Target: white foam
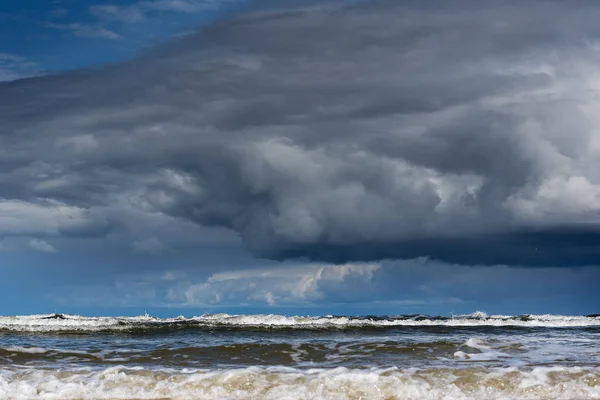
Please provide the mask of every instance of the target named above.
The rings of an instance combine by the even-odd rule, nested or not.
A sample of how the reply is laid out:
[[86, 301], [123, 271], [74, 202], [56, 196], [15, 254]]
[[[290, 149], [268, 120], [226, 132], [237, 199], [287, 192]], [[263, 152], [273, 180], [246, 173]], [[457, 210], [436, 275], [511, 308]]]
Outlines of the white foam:
[[490, 349], [490, 346], [485, 345], [483, 344], [483, 340], [478, 338], [470, 338], [462, 345], [465, 346], [470, 347], [482, 351], [486, 351]]
[[5, 347], [0, 347], [0, 350], [3, 350], [7, 352], [23, 353], [34, 354], [43, 354], [48, 352], [52, 350], [49, 349], [36, 347], [30, 347], [12, 346], [9, 346]]
[[0, 399], [22, 400], [51, 399], [174, 399], [274, 399], [278, 400], [293, 399], [420, 399], [540, 399], [595, 399], [600, 397], [600, 369], [540, 367], [525, 371], [514, 368], [494, 369], [433, 369], [427, 370], [367, 369], [362, 370], [342, 368], [301, 370], [289, 368], [258, 368], [210, 370], [147, 370], [140, 368], [114, 367], [102, 370], [57, 371], [36, 369], [0, 371]]
[[228, 327], [289, 328], [308, 329], [331, 328], [385, 327], [404, 326], [454, 326], [458, 327], [479, 326], [559, 327], [577, 327], [600, 326], [600, 318], [579, 316], [541, 315], [529, 315], [524, 318], [499, 315], [488, 316], [480, 313], [445, 319], [430, 318], [408, 319], [367, 319], [347, 317], [312, 317], [271, 315], [239, 315], [221, 314], [205, 315], [186, 319], [181, 317], [161, 319], [148, 316], [130, 317], [86, 317], [74, 315], [68, 315], [63, 319], [50, 319], [51, 315], [39, 315], [0, 317], [0, 329], [15, 331], [32, 332], [77, 331], [97, 331], [106, 330], [115, 331], [128, 330], [135, 327], [143, 329], [150, 329], [170, 324], [192, 323], [201, 326], [215, 327], [222, 326]]
[[509, 358], [510, 356], [500, 351], [485, 343], [484, 339], [478, 338], [470, 338], [459, 347], [468, 347], [479, 351], [479, 353], [467, 353], [460, 350], [454, 353], [454, 357], [462, 360], [481, 361], [487, 361], [496, 360], [503, 357]]

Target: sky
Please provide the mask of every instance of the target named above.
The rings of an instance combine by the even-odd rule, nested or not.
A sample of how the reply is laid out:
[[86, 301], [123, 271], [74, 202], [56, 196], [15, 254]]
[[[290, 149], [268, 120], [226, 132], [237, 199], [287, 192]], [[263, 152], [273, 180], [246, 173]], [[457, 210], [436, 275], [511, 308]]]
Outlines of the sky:
[[600, 312], [600, 118], [597, 110], [600, 105], [600, 9], [594, 1], [459, 1], [173, 0], [4, 0], [0, 5], [0, 314], [73, 313], [88, 315], [200, 315], [207, 312], [297, 314], [457, 314], [483, 311], [492, 314], [588, 314]]

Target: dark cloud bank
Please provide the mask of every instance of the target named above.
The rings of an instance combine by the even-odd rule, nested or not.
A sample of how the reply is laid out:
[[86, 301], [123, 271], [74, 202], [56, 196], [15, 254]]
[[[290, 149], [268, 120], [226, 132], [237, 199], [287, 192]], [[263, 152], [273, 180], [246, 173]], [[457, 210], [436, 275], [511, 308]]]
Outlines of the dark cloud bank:
[[[61, 207], [70, 214], [69, 223], [52, 231], [85, 235], [127, 225], [123, 210], [136, 209], [236, 231], [255, 255], [278, 259], [299, 257], [331, 262], [426, 257], [462, 264], [587, 265], [600, 261], [600, 97], [600, 8], [594, 1], [510, 1], [432, 2], [388, 0], [345, 6], [336, 5], [244, 15], [172, 42], [130, 62], [103, 69], [28, 79], [0, 84], [0, 199], [11, 207], [35, 207], [40, 212]], [[13, 226], [4, 234], [23, 232]]]

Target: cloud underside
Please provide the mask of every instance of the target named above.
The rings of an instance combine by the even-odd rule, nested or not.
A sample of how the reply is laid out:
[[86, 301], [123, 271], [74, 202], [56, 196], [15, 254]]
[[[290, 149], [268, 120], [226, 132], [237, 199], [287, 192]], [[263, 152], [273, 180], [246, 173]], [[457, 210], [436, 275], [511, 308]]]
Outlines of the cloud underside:
[[[597, 264], [600, 226], [600, 118], [598, 113], [600, 80], [599, 10], [589, 2], [576, 7], [552, 1], [509, 2], [397, 2], [392, 0], [244, 15], [172, 42], [135, 60], [100, 70], [72, 72], [0, 85], [0, 221], [15, 215], [4, 211], [15, 207], [47, 212], [37, 229], [26, 215], [0, 227], [0, 235], [63, 235], [63, 231], [103, 234], [116, 227], [127, 232], [136, 230], [131, 213], [155, 215], [207, 227], [222, 227], [236, 232], [255, 255], [277, 259], [301, 257], [334, 262], [424, 257], [462, 264], [572, 265]], [[131, 237], [137, 251], [154, 251], [164, 245], [155, 238], [152, 243]]]

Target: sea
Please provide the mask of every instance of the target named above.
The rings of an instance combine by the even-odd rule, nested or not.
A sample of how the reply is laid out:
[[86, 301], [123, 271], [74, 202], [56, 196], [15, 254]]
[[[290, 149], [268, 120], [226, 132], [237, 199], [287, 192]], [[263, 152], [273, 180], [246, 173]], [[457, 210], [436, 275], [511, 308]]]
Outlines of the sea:
[[274, 399], [419, 399], [600, 399], [600, 316], [523, 315], [515, 316], [477, 314], [442, 317], [419, 315], [375, 316], [301, 316], [208, 314], [195, 317], [157, 318], [147, 315], [135, 317], [89, 317], [61, 314], [0, 317], [0, 399]]

